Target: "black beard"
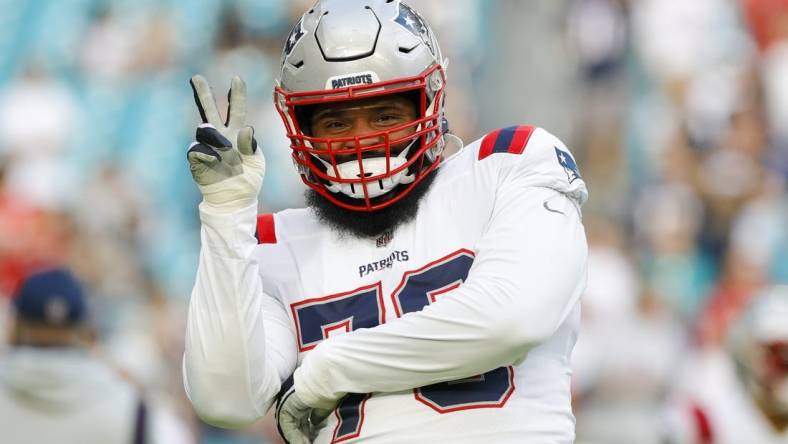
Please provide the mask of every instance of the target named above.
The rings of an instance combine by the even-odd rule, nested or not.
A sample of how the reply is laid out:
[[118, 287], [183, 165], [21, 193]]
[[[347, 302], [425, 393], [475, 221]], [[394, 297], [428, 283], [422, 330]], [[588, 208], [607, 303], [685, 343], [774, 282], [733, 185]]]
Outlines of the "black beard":
[[[305, 197], [307, 205], [312, 208], [320, 221], [327, 225], [341, 236], [346, 235], [365, 238], [374, 238], [386, 232], [393, 232], [397, 227], [414, 219], [418, 211], [419, 203], [430, 187], [437, 173], [437, 168], [431, 172], [405, 196], [395, 203], [381, 209], [370, 212], [348, 210], [333, 203], [311, 188], [307, 190]], [[359, 199], [354, 199], [338, 192], [335, 197], [344, 202], [357, 205]], [[381, 202], [380, 198], [388, 198], [384, 195], [371, 200], [373, 204]], [[396, 193], [397, 187], [388, 193]], [[399, 188], [406, 185], [398, 185]]]

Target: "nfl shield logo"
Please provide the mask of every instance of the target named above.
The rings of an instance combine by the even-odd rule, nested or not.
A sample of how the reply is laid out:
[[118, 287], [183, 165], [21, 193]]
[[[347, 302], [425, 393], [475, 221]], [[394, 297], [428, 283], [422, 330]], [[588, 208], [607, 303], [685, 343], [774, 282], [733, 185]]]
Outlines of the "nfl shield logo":
[[384, 247], [388, 245], [392, 239], [393, 235], [391, 231], [387, 230], [379, 236], [376, 240], [376, 247]]

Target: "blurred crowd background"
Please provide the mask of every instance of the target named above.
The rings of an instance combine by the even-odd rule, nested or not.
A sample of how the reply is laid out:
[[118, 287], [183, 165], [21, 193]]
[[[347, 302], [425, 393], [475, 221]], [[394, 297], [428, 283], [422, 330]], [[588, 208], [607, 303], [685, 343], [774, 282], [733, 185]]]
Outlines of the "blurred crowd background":
[[[690, 362], [723, 345], [728, 330], [745, 305], [765, 287], [788, 279], [788, 0], [410, 0], [433, 27], [449, 60], [447, 104], [450, 128], [468, 143], [496, 128], [525, 122], [545, 127], [571, 146], [592, 195], [583, 213], [590, 246], [590, 274], [581, 335], [574, 357], [578, 443], [657, 443], [660, 414]], [[0, 308], [0, 332], [12, 289], [28, 271], [49, 263], [68, 263], [88, 285], [103, 356], [174, 414], [191, 440], [208, 443], [276, 442], [269, 421], [242, 432], [224, 432], [198, 422], [184, 398], [180, 373], [185, 311], [196, 268], [199, 247], [198, 192], [191, 180], [185, 156], [198, 118], [187, 79], [196, 72], [208, 76], [220, 101], [232, 75], [239, 74], [248, 82], [250, 117], [268, 162], [261, 204], [265, 212], [302, 205], [303, 188], [290, 160], [284, 130], [270, 102], [283, 42], [296, 18], [312, 5], [310, 0], [0, 0]]]

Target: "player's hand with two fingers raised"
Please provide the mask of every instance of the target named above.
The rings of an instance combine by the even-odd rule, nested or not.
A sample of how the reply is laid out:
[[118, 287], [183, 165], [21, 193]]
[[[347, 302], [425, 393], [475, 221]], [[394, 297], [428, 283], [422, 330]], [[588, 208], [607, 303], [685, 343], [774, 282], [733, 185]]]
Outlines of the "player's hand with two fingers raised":
[[212, 91], [206, 79], [200, 75], [195, 75], [190, 79], [195, 101], [202, 120], [196, 131], [196, 141], [190, 145], [187, 155], [192, 175], [202, 194], [204, 202], [217, 210], [231, 212], [247, 207], [257, 202], [257, 197], [261, 188], [265, 170], [265, 161], [254, 137], [254, 128], [245, 125], [246, 111], [246, 88], [244, 82], [237, 76], [232, 79], [226, 120], [222, 122]]

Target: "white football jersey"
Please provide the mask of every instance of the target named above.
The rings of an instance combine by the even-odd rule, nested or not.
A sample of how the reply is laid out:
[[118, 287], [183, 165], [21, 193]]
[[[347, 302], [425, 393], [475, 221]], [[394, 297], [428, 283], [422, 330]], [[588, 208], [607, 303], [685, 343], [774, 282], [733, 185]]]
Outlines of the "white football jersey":
[[570, 152], [558, 139], [540, 128], [520, 126], [496, 130], [442, 162], [432, 186], [421, 201], [417, 218], [374, 240], [337, 234], [318, 220], [308, 208], [257, 217], [256, 246], [248, 233], [251, 213], [244, 211], [232, 216], [216, 216], [201, 208], [203, 224], [201, 261], [190, 307], [184, 368], [187, 390], [198, 412], [216, 424], [237, 425], [264, 413], [285, 378], [293, 373], [298, 394], [311, 405], [343, 397], [336, 410], [321, 425], [315, 443], [363, 442], [376, 443], [430, 442], [571, 443], [574, 438], [574, 418], [571, 411], [569, 357], [575, 342], [579, 321], [579, 298], [585, 286], [587, 248], [579, 211], [588, 194]]
[[685, 371], [686, 375], [681, 385], [685, 387], [668, 406], [666, 417], [666, 442], [673, 444], [788, 444], [788, 430], [778, 431], [768, 420], [751, 395], [736, 375], [735, 362], [722, 350], [708, 350], [700, 353]]

